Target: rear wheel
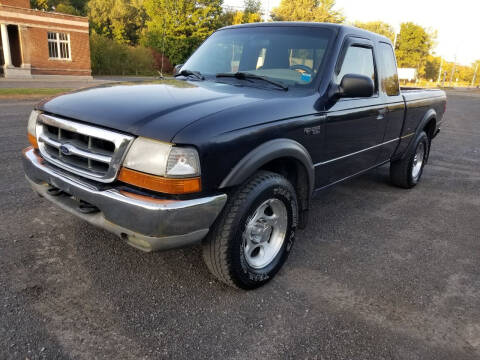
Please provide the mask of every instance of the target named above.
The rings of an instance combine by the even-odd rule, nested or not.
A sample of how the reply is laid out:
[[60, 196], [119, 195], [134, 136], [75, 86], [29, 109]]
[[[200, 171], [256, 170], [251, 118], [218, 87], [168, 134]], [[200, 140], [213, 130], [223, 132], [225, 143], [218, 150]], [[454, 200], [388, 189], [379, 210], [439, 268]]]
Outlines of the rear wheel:
[[422, 131], [415, 139], [412, 147], [403, 159], [391, 162], [390, 169], [390, 177], [393, 184], [400, 187], [407, 188], [411, 188], [418, 184], [421, 178], [426, 161], [429, 153], [430, 141], [426, 133]]
[[235, 190], [229, 199], [222, 213], [215, 223], [210, 233], [203, 242], [203, 256], [206, 264], [213, 275], [226, 284], [245, 289], [252, 289], [261, 286], [273, 278], [280, 269], [287, 258], [293, 244], [298, 218], [297, 198], [293, 187], [288, 180], [277, 174], [265, 171], [261, 171], [248, 180], [244, 185]]

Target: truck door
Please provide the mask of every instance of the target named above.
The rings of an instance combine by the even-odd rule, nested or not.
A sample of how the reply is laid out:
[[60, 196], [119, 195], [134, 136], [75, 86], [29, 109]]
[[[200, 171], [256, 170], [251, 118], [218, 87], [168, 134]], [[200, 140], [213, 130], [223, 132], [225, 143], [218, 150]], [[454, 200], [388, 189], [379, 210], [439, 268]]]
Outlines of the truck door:
[[370, 40], [350, 37], [346, 40], [337, 62], [333, 81], [339, 84], [345, 74], [358, 74], [367, 76], [373, 79], [375, 86], [374, 94], [369, 98], [343, 98], [336, 102], [328, 111], [325, 126], [325, 147], [326, 151], [322, 162], [316, 165], [316, 171], [322, 183], [317, 184], [318, 188], [359, 173], [376, 165], [386, 128], [384, 99], [380, 94], [378, 83], [378, 68], [376, 63], [375, 48]]
[[402, 131], [406, 107], [403, 97], [400, 91], [397, 70], [397, 66], [393, 48], [389, 43], [379, 42], [378, 49], [379, 57], [381, 61], [381, 88], [387, 110], [385, 117], [387, 125], [383, 142], [385, 145], [380, 148], [379, 162], [389, 160], [395, 151], [398, 145], [398, 139]]

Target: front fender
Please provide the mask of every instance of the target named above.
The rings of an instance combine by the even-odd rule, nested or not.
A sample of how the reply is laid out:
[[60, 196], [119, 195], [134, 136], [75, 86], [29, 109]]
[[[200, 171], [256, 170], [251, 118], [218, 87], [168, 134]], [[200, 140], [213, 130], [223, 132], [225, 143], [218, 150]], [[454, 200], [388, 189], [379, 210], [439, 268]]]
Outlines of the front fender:
[[306, 148], [302, 145], [294, 140], [282, 138], [268, 141], [257, 147], [244, 156], [223, 180], [220, 185], [220, 189], [242, 184], [246, 180], [256, 172], [260, 168], [264, 165], [276, 159], [283, 158], [293, 158], [299, 161], [304, 167], [308, 175], [310, 194], [313, 190], [314, 184], [314, 168], [312, 160]]

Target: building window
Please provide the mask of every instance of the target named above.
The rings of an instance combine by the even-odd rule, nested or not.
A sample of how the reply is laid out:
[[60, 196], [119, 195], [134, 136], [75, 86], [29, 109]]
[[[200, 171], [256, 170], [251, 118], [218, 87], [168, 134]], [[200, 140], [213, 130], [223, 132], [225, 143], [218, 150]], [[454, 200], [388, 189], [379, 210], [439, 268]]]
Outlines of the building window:
[[48, 32], [48, 43], [49, 57], [50, 59], [71, 60], [70, 45], [70, 34], [64, 33]]

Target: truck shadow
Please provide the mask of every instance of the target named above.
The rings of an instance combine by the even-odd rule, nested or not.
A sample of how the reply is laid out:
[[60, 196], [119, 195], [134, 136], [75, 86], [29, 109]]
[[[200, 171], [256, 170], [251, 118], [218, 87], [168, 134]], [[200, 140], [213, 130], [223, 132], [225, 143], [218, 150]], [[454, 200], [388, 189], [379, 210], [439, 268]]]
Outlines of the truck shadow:
[[[132, 248], [114, 236], [110, 234], [79, 222], [78, 226], [82, 228], [88, 226], [88, 232], [78, 231], [76, 241], [88, 246], [78, 246], [79, 255], [92, 263], [91, 277], [98, 281], [100, 286], [109, 286], [103, 282], [106, 271], [112, 276], [122, 276], [122, 283], [131, 285], [141, 279], [146, 283], [158, 283], [158, 290], [165, 286], [203, 289], [207, 284], [223, 292], [231, 293], [236, 291], [216, 281], [210, 274], [202, 259], [200, 244], [181, 249], [171, 250], [163, 252], [145, 253]], [[354, 226], [347, 220], [359, 211], [363, 214], [372, 206], [372, 198], [369, 194], [388, 193], [395, 189], [388, 183], [388, 167], [378, 169], [340, 185], [321, 192], [312, 201], [308, 229], [297, 231], [297, 243], [290, 259], [280, 274], [288, 272], [290, 266], [300, 263], [307, 264], [317, 263], [319, 254], [332, 232], [350, 232], [349, 226]], [[91, 247], [98, 246], [98, 253], [89, 259]], [[122, 269], [129, 268], [127, 278]], [[307, 243], [309, 251], [304, 251]], [[97, 263], [98, 259], [102, 259], [102, 263]], [[344, 219], [339, 224], [338, 218]]]

